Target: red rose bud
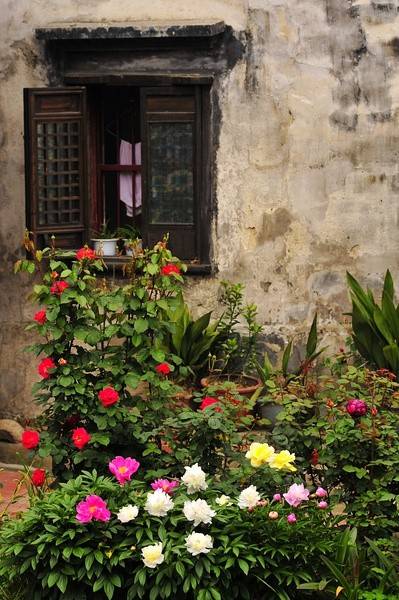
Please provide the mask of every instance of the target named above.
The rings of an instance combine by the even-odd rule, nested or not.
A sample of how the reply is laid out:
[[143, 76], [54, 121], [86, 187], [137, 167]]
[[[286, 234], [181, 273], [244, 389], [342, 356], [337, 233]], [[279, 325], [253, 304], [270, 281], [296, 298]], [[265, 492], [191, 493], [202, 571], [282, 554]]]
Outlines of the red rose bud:
[[72, 436], [72, 440], [76, 448], [80, 449], [79, 450], [83, 449], [86, 444], [90, 441], [91, 437], [91, 436], [87, 431], [85, 428], [81, 427], [82, 428], [77, 428], [73, 430]]
[[165, 376], [169, 374], [171, 371], [171, 369], [168, 363], [164, 362], [159, 364], [155, 367], [155, 369], [158, 374], [165, 375]]
[[119, 395], [117, 391], [112, 387], [105, 387], [104, 389], [99, 392], [98, 397], [104, 407], [108, 407], [116, 403], [119, 399]]
[[40, 468], [36, 468], [33, 472], [31, 476], [31, 481], [34, 486], [38, 487], [42, 487], [44, 484], [46, 480], [46, 472], [45, 470]]
[[67, 360], [63, 358], [60, 358], [58, 361], [58, 363], [60, 366], [64, 366], [67, 365]]
[[21, 442], [23, 446], [23, 447], [29, 450], [33, 449], [37, 447], [40, 441], [40, 436], [38, 432], [34, 430], [26, 430], [22, 433]]
[[312, 465], [316, 466], [318, 464], [319, 460], [319, 454], [317, 449], [313, 449], [312, 454], [311, 452], [311, 457], [310, 461]]
[[161, 274], [165, 276], [169, 276], [173, 274], [175, 274], [179, 275], [181, 272], [180, 268], [176, 265], [171, 263], [166, 265], [161, 268]]
[[378, 413], [378, 411], [376, 407], [372, 407], [370, 413], [371, 411], [371, 414], [373, 417], [377, 415]]
[[56, 366], [54, 362], [51, 358], [47, 357], [42, 360], [38, 366], [38, 372], [40, 376], [44, 379], [48, 379], [50, 376], [49, 369], [54, 369]]
[[34, 316], [34, 320], [41, 325], [44, 325], [47, 320], [46, 314], [46, 310], [41, 310], [37, 312], [36, 312]]
[[[216, 398], [206, 396], [203, 400], [200, 405], [200, 410], [202, 411], [209, 407], [214, 405], [215, 404], [219, 403], [219, 400]], [[222, 412], [222, 410], [220, 406], [215, 406], [217, 407], [214, 407], [215, 412]]]
[[61, 296], [64, 291], [69, 287], [69, 284], [65, 281], [55, 281], [50, 288], [50, 290], [51, 294]]
[[366, 402], [362, 400], [358, 399], [351, 399], [347, 402], [346, 407], [346, 409], [349, 415], [350, 415], [355, 418], [358, 417], [364, 416], [367, 412], [368, 408]]
[[80, 261], [87, 260], [95, 260], [96, 256], [95, 251], [90, 248], [86, 246], [77, 251], [76, 254], [76, 259]]
[[334, 403], [332, 399], [328, 399], [326, 403], [326, 405], [328, 408], [332, 408], [334, 407]]
[[53, 280], [58, 278], [59, 275], [58, 272], [54, 271], [52, 272], [51, 273], [51, 277]]

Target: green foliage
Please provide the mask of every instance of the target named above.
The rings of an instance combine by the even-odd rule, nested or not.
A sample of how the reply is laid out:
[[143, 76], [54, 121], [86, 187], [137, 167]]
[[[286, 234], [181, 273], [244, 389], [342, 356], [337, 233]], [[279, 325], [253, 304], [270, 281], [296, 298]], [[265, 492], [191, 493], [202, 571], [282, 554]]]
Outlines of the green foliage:
[[390, 271], [387, 270], [384, 282], [380, 307], [376, 301], [370, 289], [364, 290], [358, 282], [351, 274], [347, 272], [347, 278], [352, 304], [352, 338], [357, 350], [370, 364], [380, 368], [387, 368], [399, 377], [399, 305], [395, 305], [393, 280]]
[[217, 327], [217, 322], [210, 323], [211, 312], [205, 314], [194, 320], [191, 315], [189, 309], [182, 296], [177, 296], [174, 304], [168, 310], [166, 314], [166, 319], [170, 329], [170, 334], [167, 342], [171, 352], [181, 360], [180, 372], [184, 367], [183, 376], [189, 371], [194, 374], [198, 373], [204, 366], [217, 341], [218, 336]]
[[[291, 507], [277, 506], [279, 518], [275, 520], [268, 519], [269, 506], [260, 506], [251, 511], [238, 509], [236, 495], [229, 505], [221, 506], [216, 503], [217, 489], [212, 486], [200, 493], [216, 513], [211, 524], [198, 528], [213, 538], [213, 549], [207, 554], [191, 555], [186, 548], [185, 537], [194, 530], [182, 511], [185, 500], [194, 500], [196, 495], [187, 496], [183, 485], [173, 496], [174, 506], [165, 517], [152, 517], [144, 508], [148, 487], [136, 481], [122, 486], [95, 473], [84, 473], [41, 498], [19, 519], [6, 522], [0, 533], [0, 576], [12, 583], [23, 577], [29, 582], [25, 599], [90, 600], [93, 596], [106, 599], [167, 598], [209, 600], [226, 597], [239, 600], [244, 598], [297, 599], [296, 587], [317, 577], [323, 567], [321, 557], [331, 555], [338, 530], [329, 526], [329, 516], [311, 503], [297, 511], [298, 520], [294, 527], [285, 520]], [[90, 494], [96, 494], [106, 500], [112, 515], [110, 522], [79, 523], [75, 518], [76, 504]], [[143, 566], [141, 551], [145, 546], [159, 542], [163, 544], [164, 562], [154, 569]], [[122, 524], [116, 517], [117, 511], [128, 503], [140, 507], [137, 519]]]
[[241, 283], [235, 284], [224, 281], [222, 285], [221, 303], [225, 308], [217, 326], [218, 339], [213, 360], [212, 369], [216, 366], [215, 371], [251, 373], [256, 371], [256, 345], [257, 339], [263, 327], [257, 323], [257, 307], [253, 304], [244, 304], [244, 287]]
[[[317, 384], [313, 382], [291, 382], [286, 389], [269, 387], [269, 392], [276, 397], [282, 407], [271, 435], [273, 442], [294, 451], [297, 458], [296, 462], [315, 483], [327, 488], [335, 500], [345, 503], [345, 519], [358, 527], [360, 534], [388, 536], [397, 529], [397, 514], [399, 503], [399, 387], [389, 372], [375, 372], [338, 362], [331, 364], [332, 376], [324, 375]], [[347, 413], [346, 404], [351, 397], [366, 401], [368, 409], [366, 416], [354, 418]], [[316, 452], [316, 464], [312, 464], [312, 453]]]
[[[152, 431], [159, 421], [172, 414], [167, 399], [177, 389], [172, 381], [156, 372], [156, 365], [167, 361], [172, 370], [181, 363], [180, 357], [167, 354], [167, 341], [169, 334], [165, 317], [180, 289], [183, 279], [181, 275], [164, 276], [161, 272], [162, 266], [176, 261], [163, 242], [136, 257], [129, 282], [125, 286], [110, 288], [103, 278], [104, 265], [100, 259], [77, 261], [69, 254], [66, 258], [52, 249], [45, 250], [37, 262], [40, 269], [46, 257], [48, 269], [43, 274], [41, 283], [35, 284], [32, 299], [46, 308], [46, 322], [42, 325], [35, 322], [27, 326], [44, 338], [43, 342], [34, 344], [29, 348], [36, 356], [49, 357], [56, 363], [49, 376], [34, 385], [35, 400], [42, 410], [38, 423], [42, 429], [39, 456], [52, 455], [55, 475], [63, 480], [85, 468], [105, 469], [109, 460], [118, 454], [129, 453], [149, 462], [153, 456], [161, 457], [160, 440], [153, 435]], [[80, 451], [72, 444], [72, 429], [83, 426], [91, 436], [90, 442]], [[112, 386], [119, 394], [119, 402], [105, 408], [99, 400], [98, 394], [103, 388]], [[60, 294], [53, 294], [51, 289], [54, 282], [65, 282], [68, 287]], [[140, 386], [140, 393], [135, 391]]]
[[264, 354], [263, 363], [256, 362], [257, 371], [264, 385], [274, 378], [281, 376], [284, 378], [283, 384], [288, 383], [297, 377], [305, 377], [312, 365], [316, 360], [327, 348], [318, 348], [317, 317], [317, 312], [313, 319], [307, 338], [305, 350], [305, 356], [299, 367], [290, 371], [289, 368], [289, 362], [292, 355], [293, 345], [293, 339], [287, 343], [282, 356], [281, 367], [274, 367], [270, 361], [267, 353]]
[[[368, 545], [360, 545], [357, 540], [357, 529], [347, 529], [341, 533], [336, 544], [335, 556], [329, 557], [323, 556], [322, 559], [328, 569], [330, 577], [319, 582], [306, 583], [298, 586], [299, 590], [313, 590], [319, 598], [334, 598], [338, 597], [344, 600], [375, 600], [379, 599], [384, 600], [397, 597], [389, 594], [392, 592], [399, 592], [399, 577], [394, 564], [378, 547], [375, 543], [368, 540]], [[375, 585], [375, 589], [371, 593], [365, 590]], [[319, 597], [318, 592], [322, 592]]]

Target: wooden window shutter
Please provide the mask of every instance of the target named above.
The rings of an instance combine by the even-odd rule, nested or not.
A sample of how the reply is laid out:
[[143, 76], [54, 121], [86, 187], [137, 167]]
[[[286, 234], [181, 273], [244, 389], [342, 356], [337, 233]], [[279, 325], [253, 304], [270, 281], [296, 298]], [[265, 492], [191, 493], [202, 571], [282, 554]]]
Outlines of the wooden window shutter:
[[143, 152], [143, 193], [144, 235], [145, 243], [150, 246], [157, 242], [167, 233], [169, 234], [169, 246], [176, 255], [185, 260], [201, 261], [201, 242], [202, 234], [201, 205], [202, 199], [201, 188], [202, 184], [201, 125], [201, 94], [196, 86], [175, 86], [167, 87], [141, 88], [141, 121]]
[[25, 148], [26, 170], [27, 226], [33, 232], [38, 248], [49, 244], [51, 235], [55, 235], [57, 248], [79, 248], [87, 238], [88, 193], [87, 188], [86, 88], [72, 88], [63, 88], [25, 89]]

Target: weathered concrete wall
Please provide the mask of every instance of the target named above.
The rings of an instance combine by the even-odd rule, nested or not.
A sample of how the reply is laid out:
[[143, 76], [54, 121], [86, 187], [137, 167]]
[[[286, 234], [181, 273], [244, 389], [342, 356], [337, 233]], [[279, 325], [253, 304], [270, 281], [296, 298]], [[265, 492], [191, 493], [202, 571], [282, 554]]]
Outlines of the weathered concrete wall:
[[245, 42], [245, 56], [224, 77], [218, 89], [221, 125], [215, 165], [216, 216], [212, 226], [213, 254], [218, 273], [214, 278], [191, 280], [187, 287], [192, 304], [200, 310], [214, 306], [220, 278], [245, 282], [248, 299], [257, 303], [268, 333], [303, 332], [318, 308], [325, 337], [342, 337], [342, 311], [348, 307], [344, 276], [347, 268], [372, 285], [378, 285], [387, 266], [398, 279], [399, 237], [398, 233], [399, 149], [399, 1], [363, 0], [204, 0], [198, 4], [179, 0], [95, 0], [79, 1], [35, 0], [3, 0], [1, 13], [0, 60], [0, 251], [2, 256], [0, 290], [1, 412], [5, 415], [31, 412], [29, 390], [35, 367], [21, 350], [26, 340], [21, 325], [33, 312], [24, 299], [28, 289], [9, 274], [18, 249], [24, 226], [24, 213], [22, 87], [46, 85], [49, 77], [41, 45], [33, 39], [33, 29], [57, 21], [154, 20], [208, 19], [225, 20]]

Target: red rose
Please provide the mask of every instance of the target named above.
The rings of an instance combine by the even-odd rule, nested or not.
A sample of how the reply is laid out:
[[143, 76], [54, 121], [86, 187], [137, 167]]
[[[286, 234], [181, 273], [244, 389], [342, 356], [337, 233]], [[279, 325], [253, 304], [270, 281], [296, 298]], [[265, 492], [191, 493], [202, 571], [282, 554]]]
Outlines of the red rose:
[[81, 427], [82, 428], [77, 428], [73, 430], [72, 436], [72, 440], [76, 448], [80, 449], [79, 450], [83, 449], [86, 444], [90, 441], [91, 437], [91, 436], [87, 431], [85, 428]]
[[179, 275], [181, 272], [180, 268], [176, 265], [171, 263], [166, 265], [161, 268], [161, 274], [165, 276], [169, 276], [173, 274], [175, 274]]
[[[208, 407], [213, 405], [219, 403], [219, 400], [216, 398], [206, 396], [203, 400], [200, 405], [200, 410], [204, 410]], [[218, 406], [214, 408], [215, 412], [222, 412], [222, 410], [220, 406]]]
[[61, 295], [69, 286], [69, 284], [65, 281], [55, 281], [50, 288], [50, 290], [51, 294], [61, 296]]
[[90, 248], [86, 246], [77, 251], [76, 254], [76, 258], [77, 260], [82, 261], [86, 259], [89, 260], [94, 260], [96, 257], [95, 251]]
[[34, 320], [41, 325], [45, 325], [44, 324], [47, 320], [46, 314], [46, 310], [41, 310], [37, 312], [36, 312], [34, 316]]
[[159, 364], [155, 367], [155, 369], [158, 374], [165, 375], [165, 376], [169, 374], [171, 371], [171, 369], [168, 363], [164, 362]]
[[104, 407], [108, 407], [116, 403], [119, 399], [119, 395], [117, 391], [112, 387], [105, 387], [104, 389], [99, 392], [98, 397]]
[[31, 481], [34, 486], [39, 487], [43, 486], [46, 480], [46, 472], [45, 470], [40, 468], [36, 468], [33, 472], [31, 476]]
[[40, 436], [38, 432], [34, 430], [26, 430], [22, 433], [21, 442], [25, 449], [33, 449], [37, 447], [40, 441]]
[[43, 359], [40, 363], [38, 367], [38, 372], [44, 380], [50, 377], [49, 369], [52, 369], [56, 367], [55, 363], [54, 362], [51, 358], [48, 357]]

